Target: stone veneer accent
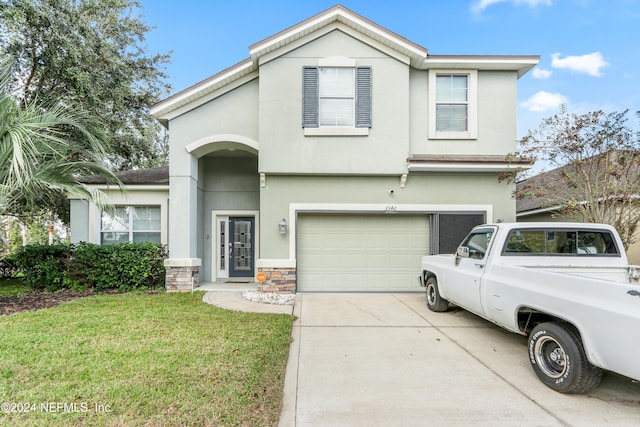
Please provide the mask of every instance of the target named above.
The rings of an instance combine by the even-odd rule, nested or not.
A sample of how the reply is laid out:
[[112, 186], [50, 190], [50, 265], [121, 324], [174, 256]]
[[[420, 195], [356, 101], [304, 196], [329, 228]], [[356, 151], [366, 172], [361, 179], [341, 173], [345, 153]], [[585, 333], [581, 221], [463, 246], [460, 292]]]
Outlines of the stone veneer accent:
[[[190, 292], [194, 288], [199, 287], [199, 266], [165, 266], [166, 272], [165, 287], [168, 292]], [[193, 285], [192, 282], [192, 277], [193, 279]]]
[[276, 293], [291, 294], [296, 292], [296, 268], [266, 267], [260, 267], [257, 272], [266, 274], [266, 280], [262, 283], [258, 283], [258, 291]]

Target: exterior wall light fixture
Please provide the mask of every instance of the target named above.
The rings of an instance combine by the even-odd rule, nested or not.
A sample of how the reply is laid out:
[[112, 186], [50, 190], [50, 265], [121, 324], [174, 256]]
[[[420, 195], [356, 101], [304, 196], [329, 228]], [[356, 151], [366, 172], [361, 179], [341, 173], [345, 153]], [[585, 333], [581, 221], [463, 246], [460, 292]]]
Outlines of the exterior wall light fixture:
[[288, 229], [288, 225], [286, 220], [287, 219], [283, 218], [282, 219], [279, 223], [279, 233], [285, 235], [283, 234], [287, 234]]

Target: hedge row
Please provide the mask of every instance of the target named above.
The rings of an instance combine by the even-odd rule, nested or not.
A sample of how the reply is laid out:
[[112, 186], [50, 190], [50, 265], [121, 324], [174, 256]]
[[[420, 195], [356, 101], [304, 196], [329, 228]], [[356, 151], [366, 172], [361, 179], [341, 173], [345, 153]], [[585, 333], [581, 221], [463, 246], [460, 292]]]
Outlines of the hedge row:
[[20, 251], [12, 256], [23, 275], [24, 283], [33, 288], [53, 291], [61, 289], [92, 289], [97, 290], [116, 289], [120, 291], [140, 290], [163, 287], [165, 278], [164, 260], [167, 256], [166, 248], [158, 244], [146, 243], [124, 244], [103, 246], [87, 243], [80, 243], [72, 245], [31, 245], [23, 247]]

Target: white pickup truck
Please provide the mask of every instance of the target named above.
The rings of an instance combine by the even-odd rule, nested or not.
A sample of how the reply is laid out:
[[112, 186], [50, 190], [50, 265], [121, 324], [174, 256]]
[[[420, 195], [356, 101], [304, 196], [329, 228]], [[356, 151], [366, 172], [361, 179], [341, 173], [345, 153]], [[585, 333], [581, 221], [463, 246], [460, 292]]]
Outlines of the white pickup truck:
[[640, 288], [638, 271], [629, 265], [620, 237], [613, 227], [601, 224], [569, 223], [525, 223], [489, 224], [475, 227], [459, 246], [456, 254], [426, 256], [422, 258], [419, 281], [426, 289], [426, 302], [429, 309], [437, 312], [446, 311], [452, 303], [513, 332], [529, 336], [528, 343], [529, 358], [534, 371], [541, 381], [556, 391], [568, 393], [587, 393], [599, 384], [603, 368], [640, 381]]

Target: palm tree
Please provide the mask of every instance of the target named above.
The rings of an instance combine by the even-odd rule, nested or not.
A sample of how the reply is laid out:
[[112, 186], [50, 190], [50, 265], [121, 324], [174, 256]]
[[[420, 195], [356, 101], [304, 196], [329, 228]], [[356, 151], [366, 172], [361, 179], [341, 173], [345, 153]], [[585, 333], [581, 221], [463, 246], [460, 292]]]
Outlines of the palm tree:
[[39, 105], [37, 101], [22, 106], [12, 97], [10, 92], [11, 62], [0, 60], [0, 215], [14, 215], [24, 212], [40, 211], [44, 209], [55, 211], [60, 199], [68, 194], [80, 196], [102, 206], [108, 205], [105, 194], [78, 182], [78, 176], [99, 175], [106, 177], [108, 182], [122, 187], [121, 183], [101, 159], [106, 158], [104, 134], [84, 112], [70, 107]]

